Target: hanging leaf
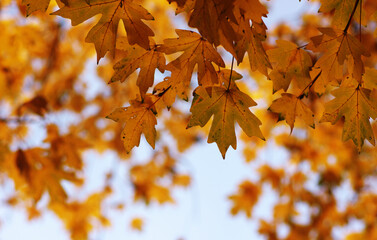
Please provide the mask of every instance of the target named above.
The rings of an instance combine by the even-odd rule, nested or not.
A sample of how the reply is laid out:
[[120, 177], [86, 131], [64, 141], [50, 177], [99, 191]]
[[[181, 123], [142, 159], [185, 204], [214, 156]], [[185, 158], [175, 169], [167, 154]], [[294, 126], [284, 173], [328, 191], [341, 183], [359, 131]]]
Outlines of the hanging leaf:
[[[264, 139], [258, 125], [262, 125], [260, 121], [248, 108], [257, 104], [246, 94], [240, 91], [234, 82], [235, 76], [233, 79], [229, 80], [230, 73], [226, 71], [222, 71], [220, 74], [220, 86], [210, 87], [198, 87], [194, 93], [194, 99], [190, 110], [192, 114], [192, 116], [187, 126], [189, 128], [198, 125], [202, 127], [206, 125], [210, 118], [214, 115], [208, 139], [208, 143], [216, 142], [224, 159], [227, 149], [231, 146], [236, 150], [237, 142], [235, 132], [235, 121], [239, 124], [242, 129], [249, 137], [254, 136]], [[236, 77], [241, 78], [240, 74], [234, 74]], [[228, 84], [231, 88], [227, 88]]]
[[121, 136], [126, 152], [129, 153], [134, 146], [139, 146], [141, 134], [143, 133], [148, 143], [154, 148], [155, 146], [156, 131], [155, 126], [157, 122], [155, 114], [154, 101], [157, 101], [153, 96], [147, 95], [144, 100], [144, 102], [137, 100], [131, 100], [131, 106], [123, 108], [118, 108], [114, 110], [111, 114], [106, 117], [113, 120], [117, 122], [125, 123], [125, 126], [122, 132]]
[[153, 86], [154, 80], [155, 70], [159, 68], [159, 71], [163, 73], [165, 68], [165, 58], [163, 54], [157, 50], [157, 46], [152, 42], [150, 48], [145, 49], [136, 45], [130, 46], [124, 38], [120, 38], [117, 47], [127, 52], [125, 57], [114, 65], [115, 74], [113, 76], [110, 81], [110, 83], [118, 81], [123, 82], [128, 78], [130, 74], [140, 68], [137, 81], [137, 86], [139, 87], [141, 96], [145, 95], [149, 87]]
[[273, 101], [272, 105], [268, 109], [274, 112], [281, 114], [281, 119], [286, 119], [286, 121], [290, 127], [292, 132], [294, 125], [295, 121], [297, 117], [303, 120], [308, 125], [313, 128], [315, 127], [314, 122], [314, 114], [299, 98], [294, 95], [287, 93], [283, 93], [281, 97]]
[[338, 90], [337, 89], [331, 93], [336, 97], [326, 104], [324, 113], [320, 121], [321, 122], [330, 122], [334, 124], [344, 117], [343, 138], [343, 142], [352, 139], [354, 143], [360, 151], [366, 138], [371, 144], [375, 145], [375, 139], [370, 122], [370, 118], [374, 119], [377, 118], [377, 107], [375, 103], [377, 100], [377, 90], [372, 91], [361, 87], [359, 83], [353, 78], [346, 78]]
[[148, 37], [154, 35], [153, 31], [144, 23], [143, 24], [142, 19], [147, 20], [154, 20], [153, 16], [144, 8], [133, 1], [117, 0], [91, 0], [89, 5], [87, 2], [80, 0], [68, 0], [69, 5], [64, 7], [53, 13], [54, 15], [58, 15], [72, 20], [72, 25], [75, 26], [101, 13], [102, 16], [99, 21], [89, 32], [86, 38], [86, 42], [94, 43], [97, 53], [97, 62], [109, 51], [114, 54], [119, 21], [122, 20], [126, 30], [128, 42], [132, 45], [137, 44], [146, 49], [148, 49], [150, 45]]

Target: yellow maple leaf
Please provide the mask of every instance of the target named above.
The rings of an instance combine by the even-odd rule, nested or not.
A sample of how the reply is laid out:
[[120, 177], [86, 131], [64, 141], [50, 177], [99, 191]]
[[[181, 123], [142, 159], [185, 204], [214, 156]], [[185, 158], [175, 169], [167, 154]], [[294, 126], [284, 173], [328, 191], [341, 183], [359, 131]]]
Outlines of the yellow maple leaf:
[[[258, 71], [267, 76], [268, 74], [268, 68], [272, 68], [271, 64], [265, 51], [262, 43], [266, 38], [264, 29], [263, 33], [259, 33], [256, 28], [258, 25], [253, 23], [250, 27], [250, 21], [244, 15], [239, 12], [235, 12], [235, 15], [238, 20], [238, 24], [235, 24], [234, 28], [238, 29], [237, 33], [240, 33], [242, 37], [237, 41], [234, 48], [235, 50], [235, 57], [238, 63], [242, 63], [245, 52], [247, 51], [251, 70], [254, 71], [258, 70]], [[264, 23], [260, 27], [265, 28]]]
[[377, 108], [375, 104], [377, 101], [377, 90], [372, 91], [361, 87], [359, 83], [353, 78], [346, 78], [340, 87], [331, 93], [336, 97], [325, 105], [325, 111], [320, 121], [321, 122], [330, 122], [334, 125], [340, 118], [344, 117], [345, 121], [343, 129], [343, 141], [350, 139], [352, 139], [354, 143], [358, 148], [360, 150], [364, 143], [365, 138], [372, 144], [375, 145], [375, 139], [369, 119], [373, 119], [377, 118]]
[[109, 83], [117, 81], [124, 82], [136, 69], [140, 68], [140, 71], [138, 75], [137, 84], [139, 88], [141, 96], [144, 96], [147, 91], [149, 87], [153, 86], [155, 70], [159, 69], [163, 74], [165, 65], [165, 58], [163, 54], [157, 50], [157, 46], [151, 40], [151, 45], [147, 50], [134, 44], [133, 46], [129, 45], [126, 39], [120, 38], [117, 44], [117, 48], [124, 50], [126, 53], [126, 57], [125, 57], [114, 65], [115, 72]]
[[198, 87], [195, 91], [194, 99], [190, 110], [192, 114], [192, 116], [187, 126], [189, 128], [198, 125], [202, 127], [208, 122], [210, 118], [214, 115], [213, 120], [208, 139], [208, 143], [216, 142], [224, 159], [227, 149], [231, 146], [236, 150], [237, 142], [235, 132], [235, 122], [237, 121], [240, 126], [249, 137], [254, 136], [264, 139], [259, 127], [261, 123], [260, 121], [248, 108], [257, 104], [246, 94], [240, 91], [234, 82], [234, 79], [241, 78], [241, 75], [235, 73], [233, 79], [229, 80], [230, 72], [223, 70], [220, 74], [220, 86], [210, 87]]
[[110, 114], [106, 117], [113, 120], [117, 122], [119, 121], [125, 123], [125, 126], [122, 132], [121, 136], [126, 152], [129, 153], [134, 146], [139, 146], [141, 134], [143, 133], [148, 143], [154, 148], [155, 144], [156, 132], [155, 126], [157, 123], [154, 104], [155, 98], [151, 95], [147, 95], [143, 102], [136, 100], [131, 100], [131, 106], [122, 108], [117, 108]]
[[313, 128], [315, 127], [314, 122], [314, 114], [299, 98], [292, 94], [287, 93], [283, 93], [281, 97], [273, 101], [272, 105], [268, 108], [273, 112], [280, 113], [282, 119], [286, 119], [286, 121], [290, 127], [292, 132], [294, 125], [295, 121], [297, 117], [303, 120], [307, 124]]
[[369, 56], [370, 54], [364, 49], [359, 40], [342, 30], [330, 28], [318, 28], [324, 34], [311, 38], [312, 42], [307, 47], [307, 48], [316, 52], [321, 52], [325, 53], [318, 59], [313, 68], [319, 68], [322, 72], [315, 84], [315, 91], [319, 93], [323, 93], [327, 85], [332, 82], [341, 82], [344, 76], [343, 71], [346, 59], [348, 63], [348, 71], [356, 80], [360, 81], [364, 72], [364, 65], [361, 56]]
[[321, 6], [319, 10], [319, 12], [325, 12], [323, 13], [334, 11], [334, 15], [332, 19], [332, 24], [338, 28], [341, 29], [341, 28], [345, 28], [348, 22], [352, 12], [355, 6], [356, 2], [358, 2], [357, 8], [355, 12], [355, 19], [359, 19], [360, 7], [360, 2], [362, 1], [354, 0], [321, 0]]
[[201, 86], [203, 82], [209, 82], [208, 77], [212, 78], [212, 82], [217, 82], [217, 77], [216, 72], [212, 64], [213, 63], [221, 67], [225, 67], [225, 64], [217, 51], [210, 43], [197, 33], [190, 31], [177, 29], [176, 32], [179, 37], [175, 38], [165, 39], [163, 44], [158, 50], [167, 54], [171, 54], [184, 51], [180, 56], [166, 66], [166, 69], [172, 72], [171, 76], [164, 81], [156, 85], [154, 91], [163, 91], [171, 86], [170, 90], [163, 96], [165, 102], [169, 107], [175, 101], [176, 94], [183, 99], [187, 99], [187, 93], [191, 81], [191, 77], [195, 66], [198, 65], [198, 79]]
[[275, 64], [274, 70], [269, 74], [269, 78], [273, 81], [273, 92], [283, 89], [286, 92], [292, 80], [295, 80], [297, 84], [300, 89], [304, 89], [311, 81], [309, 70], [312, 66], [312, 62], [309, 54], [304, 50], [300, 48], [295, 44], [291, 42], [283, 40], [276, 40], [277, 48], [271, 49], [266, 52], [271, 62]]

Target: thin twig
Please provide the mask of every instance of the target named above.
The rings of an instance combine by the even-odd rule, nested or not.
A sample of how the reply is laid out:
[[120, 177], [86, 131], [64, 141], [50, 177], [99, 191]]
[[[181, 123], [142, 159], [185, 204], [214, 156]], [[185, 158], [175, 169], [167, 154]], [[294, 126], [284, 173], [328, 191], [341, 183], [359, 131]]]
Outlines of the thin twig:
[[303, 98], [305, 94], [305, 90], [308, 89], [308, 90], [312, 87], [319, 77], [321, 75], [322, 71], [322, 69], [313, 80], [302, 90], [301, 94], [296, 98], [301, 99]]
[[351, 22], [356, 10], [360, 0], [356, 0], [355, 5], [353, 9], [349, 19], [345, 28], [343, 31], [345, 33], [347, 32], [349, 27], [350, 27]]

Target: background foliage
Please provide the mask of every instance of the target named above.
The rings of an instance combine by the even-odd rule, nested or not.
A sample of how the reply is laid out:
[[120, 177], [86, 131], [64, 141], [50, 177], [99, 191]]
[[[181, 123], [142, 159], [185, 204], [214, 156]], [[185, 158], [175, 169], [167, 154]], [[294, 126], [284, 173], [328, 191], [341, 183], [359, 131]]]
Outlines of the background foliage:
[[[376, 175], [375, 123], [377, 100], [376, 40], [377, 4], [372, 0], [350, 0], [310, 1], [319, 7], [319, 13], [303, 15], [299, 26], [280, 25], [268, 31], [263, 21], [268, 18], [268, 6], [275, 1], [241, 0], [212, 1], [194, 0], [161, 1], [143, 0], [107, 0], [15, 1], [2, 0], [1, 4], [0, 67], [0, 179], [3, 186], [11, 183], [12, 189], [4, 194], [4, 204], [26, 209], [31, 220], [49, 210], [60, 218], [73, 239], [88, 239], [93, 230], [111, 225], [110, 211], [124, 211], [125, 199], [117, 197], [118, 187], [114, 179], [119, 167], [126, 164], [126, 179], [121, 180], [133, 196], [134, 202], [168, 204], [175, 203], [173, 192], [180, 188], [190, 186], [192, 173], [185, 166], [185, 154], [196, 145], [216, 142], [223, 159], [229, 147], [237, 148], [237, 139], [245, 161], [257, 170], [256, 175], [242, 182], [228, 197], [232, 207], [228, 210], [232, 215], [245, 214], [249, 219], [268, 186], [277, 197], [271, 218], [260, 218], [258, 233], [268, 239], [334, 239], [334, 230], [356, 220], [363, 226], [361, 230], [343, 235], [348, 239], [377, 239], [376, 213], [377, 195], [373, 185]], [[114, 165], [107, 173], [101, 188], [94, 191], [85, 191], [89, 180], [85, 175], [85, 154], [91, 153], [91, 164], [101, 160], [100, 153], [113, 152]], [[285, 149], [289, 156], [282, 167], [259, 160], [262, 150]], [[132, 149], [139, 145], [142, 134], [154, 150], [149, 159], [137, 162]], [[130, 223], [134, 229], [143, 230], [143, 219], [136, 217]], [[341, 194], [335, 193], [346, 187], [351, 196], [345, 201]], [[97, 69], [97, 75], [89, 74], [90, 69]], [[302, 206], [309, 210], [303, 214]], [[306, 215], [305, 222], [300, 217]]]

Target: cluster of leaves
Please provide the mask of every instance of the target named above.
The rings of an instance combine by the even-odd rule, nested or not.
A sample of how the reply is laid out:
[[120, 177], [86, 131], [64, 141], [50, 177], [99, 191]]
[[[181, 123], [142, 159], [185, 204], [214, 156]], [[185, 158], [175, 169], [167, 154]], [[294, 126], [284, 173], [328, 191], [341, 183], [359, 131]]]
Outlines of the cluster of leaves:
[[[171, 188], [190, 185], [190, 178], [178, 168], [174, 151], [163, 137], [168, 134], [175, 139], [178, 152], [183, 152], [207, 134], [209, 144], [215, 141], [224, 159], [229, 146], [237, 148], [236, 121], [244, 133], [240, 138], [245, 142], [244, 153], [247, 162], [255, 159], [265, 140], [272, 139], [291, 153], [287, 164], [294, 167], [294, 171], [262, 164], [258, 170], [259, 182], [244, 181], [237, 192], [228, 198], [233, 202], [231, 213], [235, 215], [244, 212], [248, 218], [263, 193], [263, 186], [268, 185], [279, 194], [279, 203], [275, 206], [273, 220], [260, 219], [260, 233], [270, 239], [278, 239], [277, 228], [282, 224], [288, 225], [290, 230], [285, 239], [332, 239], [331, 232], [335, 226], [345, 226], [349, 220], [354, 218], [362, 220], [366, 226], [364, 231], [350, 235], [350, 239], [376, 239], [377, 226], [373, 220], [374, 212], [365, 210], [365, 206], [373, 205], [376, 197], [365, 179], [375, 177], [376, 153], [374, 147], [376, 126], [372, 120], [377, 118], [377, 63], [376, 34], [373, 28], [377, 23], [377, 6], [374, 0], [320, 0], [319, 15], [305, 16], [299, 30], [282, 25], [273, 32], [267, 30], [264, 20], [269, 14], [264, 2], [257, 0], [170, 0], [166, 1], [118, 0], [59, 0], [55, 1], [43, 0], [23, 0], [16, 5], [10, 1], [1, 2], [0, 8], [18, 8], [21, 15], [28, 16], [38, 23], [19, 24], [15, 19], [1, 21], [0, 81], [1, 100], [8, 110], [0, 113], [0, 173], [13, 181], [17, 192], [6, 201], [11, 205], [23, 204], [28, 208], [30, 218], [38, 216], [37, 204], [45, 193], [49, 196], [48, 207], [63, 220], [73, 239], [85, 239], [94, 225], [93, 217], [103, 226], [110, 224], [103, 213], [107, 207], [101, 204], [112, 192], [112, 173], [108, 176], [102, 191], [91, 194], [84, 200], [72, 199], [69, 188], [81, 188], [85, 183], [82, 174], [84, 169], [83, 152], [90, 149], [99, 151], [112, 150], [124, 158], [130, 158], [131, 149], [140, 145], [141, 134], [156, 151], [147, 164], [131, 163], [129, 174], [135, 201], [166, 203], [174, 201], [170, 193]], [[98, 74], [108, 85], [90, 97], [90, 83], [81, 79], [87, 64], [93, 53], [91, 47], [83, 42], [94, 43], [98, 63], [107, 55], [98, 68]], [[334, 189], [349, 181], [356, 200], [343, 211], [338, 210]], [[176, 14], [185, 18], [191, 30], [174, 28], [166, 13], [173, 5]], [[242, 75], [235, 71], [235, 60], [239, 69], [248, 69], [258, 89], [250, 93], [246, 83], [241, 81]], [[298, 203], [304, 204], [313, 210], [307, 223], [296, 220]], [[285, 118], [293, 134], [289, 135], [273, 132], [276, 122]], [[269, 111], [251, 112], [250, 107], [257, 105], [250, 95], [267, 102]], [[79, 123], [66, 127], [59, 117], [67, 113], [80, 119]], [[58, 18], [44, 13], [50, 5], [58, 9], [50, 14], [69, 19], [74, 27], [68, 27]], [[305, 184], [309, 182], [308, 175], [316, 173], [318, 190], [309, 191]], [[191, 102], [190, 114], [181, 111], [177, 98]], [[316, 130], [300, 126], [307, 135], [305, 139], [292, 130], [303, 122]], [[46, 133], [39, 143], [33, 145], [33, 130]], [[142, 219], [136, 218], [130, 224], [137, 229], [142, 229]], [[165, 79], [157, 81], [157, 70], [166, 75]], [[115, 124], [105, 120], [104, 116], [122, 124]], [[155, 9], [147, 9], [151, 2], [157, 5]], [[232, 61], [225, 62], [227, 53], [232, 57]], [[204, 127], [214, 116], [210, 128]], [[305, 164], [310, 165], [310, 171], [303, 170]], [[63, 187], [63, 182], [71, 183], [70, 187]], [[248, 64], [243, 61], [247, 52]], [[363, 146], [366, 138], [370, 144]]]
[[[157, 104], [162, 98], [166, 107], [171, 107], [177, 97], [188, 100], [188, 91], [195, 66], [197, 67], [198, 88], [194, 90], [194, 98], [191, 109], [192, 116], [187, 128], [198, 125], [203, 127], [214, 114], [214, 118], [208, 139], [209, 143], [216, 142], [224, 158], [229, 145], [236, 149], [236, 140], [234, 126], [236, 120], [246, 134], [264, 139], [259, 127], [261, 123], [248, 109], [257, 104], [239, 89], [234, 81], [242, 77], [233, 72], [233, 66], [228, 71], [216, 47], [223, 46], [240, 65], [247, 51], [250, 62], [250, 69], [266, 75], [273, 83], [273, 92], [281, 90], [287, 92], [293, 81], [291, 93], [284, 93], [272, 103], [270, 110], [280, 114], [293, 130], [296, 118], [302, 118], [309, 126], [314, 127], [314, 115], [310, 109], [302, 100], [309, 91], [322, 94], [332, 85], [340, 85], [338, 90], [333, 92], [335, 99], [327, 104], [320, 122], [330, 122], [334, 124], [341, 118], [345, 118], [343, 140], [352, 139], [360, 151], [366, 138], [373, 145], [375, 141], [369, 121], [377, 117], [377, 112], [373, 103], [376, 99], [372, 77], [367, 74], [375, 74], [375, 70], [365, 72], [363, 58], [370, 56], [358, 39], [348, 32], [353, 19], [363, 12], [360, 6], [361, 1], [327, 2], [321, 5], [320, 12], [334, 12], [332, 27], [319, 28], [321, 35], [312, 37], [309, 44], [301, 46], [287, 40], [276, 40], [276, 47], [265, 51], [263, 42], [266, 38], [266, 27], [262, 18], [267, 16], [267, 8], [257, 0], [197, 1], [168, 1], [177, 4], [176, 14], [186, 13], [189, 27], [198, 29], [199, 33], [186, 30], [176, 29], [178, 37], [165, 39], [163, 44], [156, 44], [153, 38], [155, 32], [141, 20], [154, 20], [153, 16], [137, 1], [111, 1], [103, 0], [93, 1], [65, 0], [60, 3], [60, 9], [52, 14], [71, 19], [73, 25], [77, 25], [99, 14], [103, 15], [95, 26], [91, 28], [85, 40], [95, 45], [98, 62], [108, 51], [114, 55], [116, 47], [125, 51], [127, 56], [114, 65], [115, 73], [110, 82], [123, 82], [135, 71], [139, 69], [137, 84], [140, 96], [130, 102], [131, 106], [115, 110], [108, 118], [126, 123], [122, 135], [126, 153], [139, 144], [142, 132], [151, 146], [155, 147]], [[49, 1], [25, 1], [28, 15], [37, 10], [46, 10]], [[156, 69], [170, 71], [170, 76], [155, 86], [152, 94], [147, 92], [154, 84], [154, 74]], [[118, 25], [122, 21], [127, 37], [123, 39], [118, 36]], [[166, 65], [165, 56], [173, 53], [184, 52]], [[364, 21], [374, 20], [376, 14], [369, 9], [368, 16], [364, 16]]]

